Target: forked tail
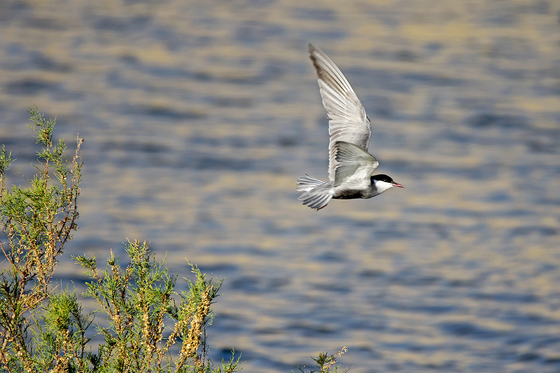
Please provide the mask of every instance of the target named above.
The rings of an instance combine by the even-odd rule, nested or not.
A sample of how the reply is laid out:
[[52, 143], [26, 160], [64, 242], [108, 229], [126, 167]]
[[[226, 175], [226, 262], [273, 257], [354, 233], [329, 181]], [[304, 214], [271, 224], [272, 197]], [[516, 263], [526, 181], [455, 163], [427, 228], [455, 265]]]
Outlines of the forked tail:
[[332, 197], [330, 186], [326, 183], [311, 176], [306, 174], [305, 176], [299, 178], [298, 181], [297, 191], [303, 192], [298, 198], [303, 204], [313, 209], [319, 210], [323, 208], [328, 204]]

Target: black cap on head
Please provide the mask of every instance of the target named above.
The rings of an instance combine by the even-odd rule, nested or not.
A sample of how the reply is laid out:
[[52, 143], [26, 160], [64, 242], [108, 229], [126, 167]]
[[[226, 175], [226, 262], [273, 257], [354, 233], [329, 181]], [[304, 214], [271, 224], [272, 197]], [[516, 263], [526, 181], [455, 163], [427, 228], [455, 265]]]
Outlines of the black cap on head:
[[371, 177], [372, 180], [385, 181], [383, 182], [392, 183], [390, 184], [394, 183], [394, 180], [389, 176], [385, 174], [379, 174]]

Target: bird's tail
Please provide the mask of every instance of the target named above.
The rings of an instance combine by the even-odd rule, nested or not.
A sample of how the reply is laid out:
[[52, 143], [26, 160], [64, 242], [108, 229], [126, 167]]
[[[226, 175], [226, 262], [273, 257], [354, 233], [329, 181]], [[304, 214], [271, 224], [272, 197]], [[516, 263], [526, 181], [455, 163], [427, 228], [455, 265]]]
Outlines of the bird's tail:
[[327, 183], [317, 179], [312, 176], [306, 174], [305, 176], [299, 178], [298, 181], [297, 191], [303, 192], [298, 198], [303, 204], [313, 209], [319, 210], [323, 208], [328, 204], [332, 197], [330, 187], [327, 187]]

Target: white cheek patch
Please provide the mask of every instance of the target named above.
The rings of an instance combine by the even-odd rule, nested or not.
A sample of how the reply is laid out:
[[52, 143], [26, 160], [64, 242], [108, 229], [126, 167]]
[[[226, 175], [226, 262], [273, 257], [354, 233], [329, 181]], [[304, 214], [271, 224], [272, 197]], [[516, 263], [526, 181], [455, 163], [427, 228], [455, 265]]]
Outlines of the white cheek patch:
[[389, 189], [394, 186], [392, 184], [384, 181], [378, 180], [374, 182], [377, 189], [378, 193], [381, 193]]

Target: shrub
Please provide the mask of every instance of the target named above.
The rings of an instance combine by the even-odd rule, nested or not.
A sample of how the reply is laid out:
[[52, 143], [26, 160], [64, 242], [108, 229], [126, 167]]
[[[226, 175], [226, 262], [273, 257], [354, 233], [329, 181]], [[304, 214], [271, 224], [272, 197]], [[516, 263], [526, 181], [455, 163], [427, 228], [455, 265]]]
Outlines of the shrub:
[[176, 279], [163, 264], [157, 264], [147, 244], [136, 241], [124, 244], [131, 263], [122, 269], [118, 258], [111, 254], [104, 271], [100, 274], [95, 257], [79, 256], [75, 258], [90, 276], [85, 295], [95, 299], [108, 320], [109, 327], [95, 326], [104, 341], [95, 354], [91, 350], [88, 330], [92, 325], [95, 315], [85, 313], [74, 291], [58, 290], [51, 283], [57, 259], [77, 228], [78, 210], [82, 164], [79, 151], [84, 140], [78, 136], [75, 153], [69, 161], [65, 156], [66, 146], [64, 140], [53, 141], [54, 121], [47, 120], [35, 109], [30, 109], [31, 125], [42, 148], [37, 154], [37, 173], [25, 188], [14, 186], [10, 189], [6, 189], [6, 172], [14, 160], [4, 146], [0, 152], [0, 217], [6, 239], [0, 241], [0, 248], [4, 253], [8, 267], [0, 271], [0, 359], [3, 372], [215, 372], [226, 373], [240, 370], [239, 358], [232, 357], [230, 361], [216, 366], [207, 358], [206, 328], [212, 321], [211, 305], [218, 294], [222, 282], [213, 283], [194, 265], [190, 265], [196, 278], [194, 282], [187, 280], [189, 291], [175, 292]]

